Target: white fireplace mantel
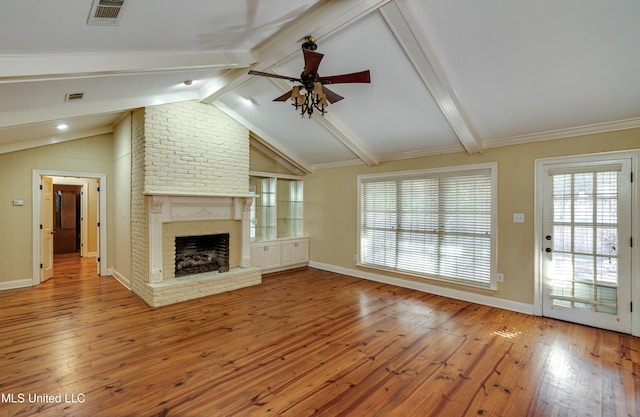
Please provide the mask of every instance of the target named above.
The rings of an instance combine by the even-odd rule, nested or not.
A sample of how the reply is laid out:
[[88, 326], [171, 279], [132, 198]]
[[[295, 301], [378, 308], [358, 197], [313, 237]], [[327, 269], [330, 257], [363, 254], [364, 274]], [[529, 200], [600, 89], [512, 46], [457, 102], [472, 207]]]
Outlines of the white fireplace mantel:
[[242, 220], [242, 246], [240, 267], [244, 268], [251, 266], [250, 251], [250, 208], [256, 196], [251, 194], [241, 195], [213, 194], [195, 194], [156, 192], [145, 192], [148, 200], [149, 262], [150, 272], [149, 283], [157, 283], [163, 281], [163, 224], [182, 221], [232, 220]]

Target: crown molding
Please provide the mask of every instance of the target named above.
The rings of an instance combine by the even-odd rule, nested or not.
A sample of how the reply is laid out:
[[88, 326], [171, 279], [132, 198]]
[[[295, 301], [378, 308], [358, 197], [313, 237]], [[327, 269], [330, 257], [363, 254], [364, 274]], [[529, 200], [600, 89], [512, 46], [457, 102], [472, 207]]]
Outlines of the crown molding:
[[339, 168], [351, 166], [366, 165], [361, 159], [355, 159], [351, 160], [341, 161], [327, 163], [317, 164], [312, 165], [311, 167], [313, 171], [328, 169]]
[[451, 146], [449, 147], [444, 147], [434, 148], [426, 150], [422, 150], [392, 154], [381, 156], [380, 159], [382, 162], [386, 162], [400, 160], [404, 160], [408, 159], [439, 155], [463, 152], [466, 150], [461, 146]]
[[607, 132], [631, 129], [640, 127], [640, 118], [633, 118], [618, 121], [599, 123], [569, 128], [553, 130], [543, 132], [506, 137], [495, 139], [485, 140], [483, 144], [485, 148], [491, 148], [514, 145], [565, 138], [603, 133]]
[[[423, 150], [385, 155], [379, 157], [379, 162], [387, 162], [411, 159], [432, 156], [455, 153], [466, 151], [462, 146], [454, 146], [452, 147], [443, 147], [426, 150]], [[352, 160], [342, 161], [321, 164], [315, 164], [310, 167], [314, 170], [312, 171], [359, 165], [365, 165], [364, 161], [357, 159]]]

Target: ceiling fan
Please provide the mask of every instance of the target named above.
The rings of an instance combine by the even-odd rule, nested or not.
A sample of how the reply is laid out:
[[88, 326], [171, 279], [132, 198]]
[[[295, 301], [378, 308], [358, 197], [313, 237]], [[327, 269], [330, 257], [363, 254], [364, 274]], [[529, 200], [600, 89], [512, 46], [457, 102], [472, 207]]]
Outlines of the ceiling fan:
[[328, 89], [325, 85], [344, 83], [370, 83], [370, 70], [353, 73], [329, 76], [319, 76], [318, 68], [324, 55], [315, 51], [317, 47], [314, 36], [307, 36], [302, 46], [304, 61], [304, 69], [299, 78], [279, 75], [258, 71], [250, 70], [248, 74], [282, 79], [301, 84], [295, 86], [288, 92], [274, 99], [273, 101], [285, 101], [289, 99], [302, 116], [306, 115], [310, 118], [315, 109], [323, 115], [327, 112], [328, 103], [334, 103], [345, 98]]

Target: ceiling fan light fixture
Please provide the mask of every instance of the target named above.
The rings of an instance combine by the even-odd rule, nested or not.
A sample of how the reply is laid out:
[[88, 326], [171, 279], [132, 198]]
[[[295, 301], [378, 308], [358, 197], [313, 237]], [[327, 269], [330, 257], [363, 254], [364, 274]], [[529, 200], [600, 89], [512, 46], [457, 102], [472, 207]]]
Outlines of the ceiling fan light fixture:
[[299, 91], [300, 87], [298, 86], [294, 86], [291, 91], [291, 101], [295, 103], [299, 98], [300, 97], [300, 93]]
[[362, 71], [355, 73], [321, 77], [318, 73], [318, 68], [324, 55], [313, 51], [317, 48], [314, 37], [307, 36], [302, 46], [302, 50], [305, 63], [304, 69], [299, 78], [269, 73], [253, 70], [249, 70], [248, 74], [283, 79], [300, 84], [295, 86], [288, 92], [272, 100], [280, 103], [291, 99], [293, 105], [300, 113], [303, 118], [306, 114], [310, 119], [314, 111], [319, 111], [323, 116], [327, 111], [328, 104], [337, 102], [345, 98], [323, 86], [327, 84], [352, 83], [370, 83], [370, 75], [369, 70]]
[[322, 84], [319, 82], [315, 82], [314, 85], [313, 94], [315, 99], [320, 100], [321, 97], [324, 97], [324, 94], [322, 88]]
[[[302, 86], [294, 86], [291, 91], [291, 98], [292, 104], [300, 113], [303, 118], [306, 114], [310, 118], [314, 111], [318, 111], [323, 115], [327, 112], [326, 107], [328, 107], [328, 102], [323, 90], [321, 82], [315, 82], [312, 87], [314, 88]], [[303, 89], [304, 93], [299, 92]]]

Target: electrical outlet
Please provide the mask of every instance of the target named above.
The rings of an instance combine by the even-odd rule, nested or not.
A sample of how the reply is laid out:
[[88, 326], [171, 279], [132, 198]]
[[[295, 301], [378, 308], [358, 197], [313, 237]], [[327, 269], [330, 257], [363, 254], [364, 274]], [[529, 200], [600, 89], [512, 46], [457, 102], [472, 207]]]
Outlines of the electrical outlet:
[[503, 273], [497, 273], [497, 282], [504, 282], [504, 277]]
[[357, 262], [358, 258], [357, 259], [357, 254], [354, 254], [353, 256], [353, 260]]

